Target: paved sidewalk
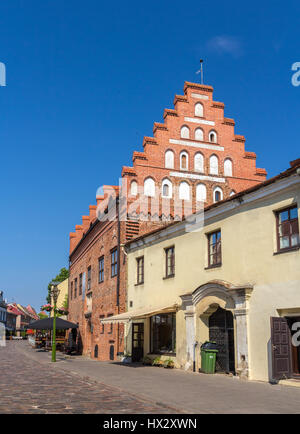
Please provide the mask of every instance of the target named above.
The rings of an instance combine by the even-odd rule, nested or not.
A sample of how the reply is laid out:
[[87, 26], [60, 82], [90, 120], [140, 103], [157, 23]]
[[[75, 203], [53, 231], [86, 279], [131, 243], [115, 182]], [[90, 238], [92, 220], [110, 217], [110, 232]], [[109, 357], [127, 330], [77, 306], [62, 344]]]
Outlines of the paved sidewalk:
[[[55, 365], [54, 369], [66, 371], [70, 374], [82, 377], [88, 377], [109, 386], [116, 387], [129, 392], [143, 399], [149, 400], [158, 405], [163, 404], [187, 413], [300, 413], [300, 388], [256, 382], [249, 382], [222, 375], [208, 375], [181, 371], [176, 369], [170, 370], [159, 368], [137, 365], [133, 366], [114, 363], [96, 361], [83, 357], [72, 357], [66, 359], [60, 355], [60, 359]], [[49, 353], [38, 353], [26, 343], [22, 343], [17, 350], [23, 352], [27, 357], [38, 358], [40, 362], [50, 365], [51, 358]]]

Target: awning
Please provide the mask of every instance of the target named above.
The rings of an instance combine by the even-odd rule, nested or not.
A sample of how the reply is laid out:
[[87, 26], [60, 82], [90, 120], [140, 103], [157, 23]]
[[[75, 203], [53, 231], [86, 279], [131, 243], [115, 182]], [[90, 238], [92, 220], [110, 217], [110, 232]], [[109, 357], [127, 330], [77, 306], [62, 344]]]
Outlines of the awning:
[[100, 319], [100, 323], [113, 323], [128, 322], [135, 319], [141, 319], [145, 318], [161, 313], [161, 314], [166, 313], [176, 312], [179, 304], [175, 304], [170, 306], [163, 305], [159, 306], [151, 306], [136, 310], [132, 310], [121, 314], [112, 316], [105, 318]]
[[[47, 318], [30, 323], [30, 329], [39, 330], [48, 330], [53, 329], [53, 317], [49, 318]], [[64, 320], [58, 317], [57, 319], [56, 317], [56, 330], [62, 330], [69, 329], [78, 328], [78, 325], [74, 323], [67, 321]]]

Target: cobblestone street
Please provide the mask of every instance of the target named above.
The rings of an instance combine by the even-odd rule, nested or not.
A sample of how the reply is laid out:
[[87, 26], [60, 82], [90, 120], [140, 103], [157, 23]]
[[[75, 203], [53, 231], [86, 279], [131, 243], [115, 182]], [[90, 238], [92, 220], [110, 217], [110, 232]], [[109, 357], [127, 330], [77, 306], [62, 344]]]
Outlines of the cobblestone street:
[[108, 386], [92, 380], [81, 378], [33, 360], [17, 350], [17, 346], [24, 345], [24, 342], [8, 342], [6, 347], [0, 349], [0, 364], [1, 368], [0, 385], [0, 414], [11, 413], [36, 413], [47, 414], [53, 413], [76, 414], [89, 413], [106, 414], [113, 413], [117, 414], [136, 413], [170, 413], [174, 411], [144, 401], [116, 388]]
[[0, 414], [11, 413], [29, 413], [44, 414], [48, 413], [79, 414], [172, 414], [179, 413], [183, 414], [248, 413], [253, 414], [257, 413], [272, 414], [283, 413], [300, 414], [300, 388], [252, 381], [245, 381], [223, 375], [210, 375], [188, 372], [177, 369], [166, 369], [136, 365], [122, 365], [118, 363], [100, 362], [81, 356], [68, 357], [57, 352], [57, 363], [51, 363], [51, 353], [33, 349], [27, 341], [8, 342], [6, 347], [0, 349], [0, 365], [2, 369], [0, 379]]

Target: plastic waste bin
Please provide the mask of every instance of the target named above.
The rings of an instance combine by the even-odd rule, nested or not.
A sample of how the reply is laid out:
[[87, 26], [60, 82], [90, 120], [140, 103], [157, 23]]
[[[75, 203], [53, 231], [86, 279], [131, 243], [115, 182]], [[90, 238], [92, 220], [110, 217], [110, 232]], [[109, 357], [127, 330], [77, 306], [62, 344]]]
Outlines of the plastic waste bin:
[[218, 348], [216, 343], [214, 342], [205, 342], [201, 347], [201, 371], [205, 373], [211, 374], [215, 373], [216, 361], [216, 356], [218, 352]]

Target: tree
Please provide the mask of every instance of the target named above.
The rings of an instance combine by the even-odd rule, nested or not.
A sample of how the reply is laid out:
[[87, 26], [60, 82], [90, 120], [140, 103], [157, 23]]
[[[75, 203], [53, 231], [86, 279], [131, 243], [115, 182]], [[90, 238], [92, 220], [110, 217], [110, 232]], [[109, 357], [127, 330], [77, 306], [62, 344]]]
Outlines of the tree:
[[46, 298], [47, 303], [51, 304], [51, 297], [50, 293], [51, 289], [51, 282], [54, 281], [58, 282], [62, 282], [69, 277], [69, 269], [68, 271], [65, 267], [61, 269], [59, 274], [53, 279], [49, 282], [48, 287], [48, 294]]
[[40, 319], [43, 319], [48, 318], [48, 315], [44, 314], [45, 313], [40, 312], [38, 315]]

